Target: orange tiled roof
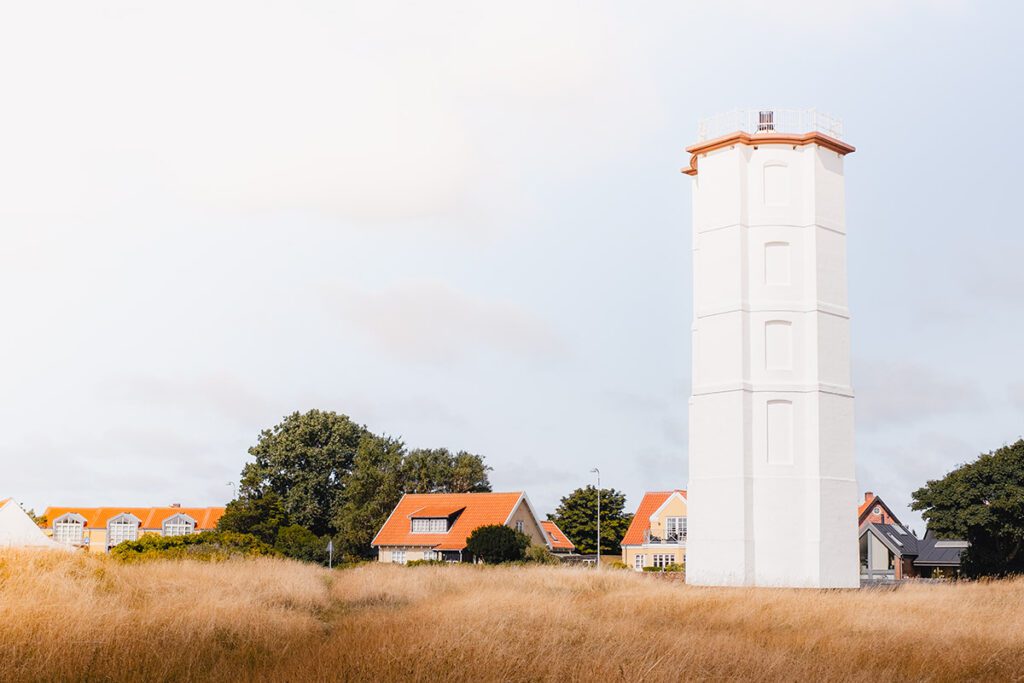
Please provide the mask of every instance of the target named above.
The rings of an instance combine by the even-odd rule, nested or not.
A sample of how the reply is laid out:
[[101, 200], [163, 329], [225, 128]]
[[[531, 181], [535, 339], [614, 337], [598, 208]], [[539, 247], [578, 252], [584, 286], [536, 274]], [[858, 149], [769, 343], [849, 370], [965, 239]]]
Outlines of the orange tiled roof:
[[[505, 523], [514, 511], [518, 503], [525, 495], [521, 492], [502, 493], [420, 494], [405, 494], [372, 542], [371, 546], [423, 546], [443, 550], [460, 550], [465, 548], [468, 537], [475, 529], [481, 526]], [[419, 517], [423, 508], [437, 509], [462, 510], [455, 518], [448, 533], [411, 533], [411, 517]]]
[[551, 543], [552, 549], [559, 550], [571, 550], [575, 549], [575, 545], [571, 542], [554, 522], [549, 520], [544, 520], [540, 523], [547, 534]]
[[686, 490], [673, 490], [675, 491], [646, 492], [622, 540], [620, 545], [643, 545], [645, 532], [650, 529], [650, 516], [674, 493], [679, 492], [685, 499], [686, 495]]
[[0, 509], [1, 509], [12, 499], [8, 498], [3, 498], [5, 499], [0, 499]]
[[210, 530], [215, 528], [218, 521], [224, 513], [225, 507], [188, 508], [184, 507], [83, 507], [62, 506], [58, 507], [48, 507], [45, 512], [48, 527], [52, 527], [54, 521], [65, 514], [72, 513], [84, 516], [86, 528], [105, 528], [110, 519], [124, 513], [132, 514], [141, 520], [140, 529], [161, 529], [165, 520], [178, 514], [184, 514], [196, 520], [196, 530]]

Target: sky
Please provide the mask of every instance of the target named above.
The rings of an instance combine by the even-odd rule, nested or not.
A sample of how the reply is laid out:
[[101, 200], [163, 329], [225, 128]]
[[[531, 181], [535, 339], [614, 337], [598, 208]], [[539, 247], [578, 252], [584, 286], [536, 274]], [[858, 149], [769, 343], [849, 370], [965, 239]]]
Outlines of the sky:
[[56, 504], [224, 504], [259, 432], [295, 410], [334, 410], [413, 446], [463, 449], [486, 456], [495, 490], [525, 490], [543, 514], [600, 468], [603, 484], [624, 491], [633, 507], [644, 491], [686, 486], [691, 305], [691, 180], [680, 173], [701, 118], [738, 107], [814, 107], [840, 117], [855, 151], [845, 161], [858, 487], [879, 493], [906, 522], [924, 530], [906, 507], [914, 488], [1024, 433], [1024, 279], [1019, 157], [1012, 134], [1024, 112], [1020, 3], [906, 0], [843, 2], [519, 2], [204, 2], [6, 3], [0, 28], [0, 298], [4, 322], [0, 342], [0, 493], [37, 509]]

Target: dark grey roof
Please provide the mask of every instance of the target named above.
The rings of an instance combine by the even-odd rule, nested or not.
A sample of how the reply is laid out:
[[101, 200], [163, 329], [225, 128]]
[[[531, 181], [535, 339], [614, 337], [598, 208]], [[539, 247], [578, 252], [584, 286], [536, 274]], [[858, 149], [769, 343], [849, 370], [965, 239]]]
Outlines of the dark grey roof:
[[899, 525], [866, 523], [860, 529], [860, 536], [870, 532], [878, 538], [895, 554], [901, 556], [912, 557], [914, 566], [945, 566], [960, 567], [960, 554], [968, 545], [962, 541], [939, 539], [931, 532], [926, 532], [924, 538], [919, 539]]
[[903, 526], [892, 524], [865, 523], [861, 528], [860, 536], [870, 531], [887, 546], [894, 553], [901, 556], [915, 556], [919, 554], [919, 545], [922, 539], [918, 539]]
[[961, 563], [960, 558], [961, 553], [967, 546], [966, 542], [957, 540], [939, 539], [929, 530], [922, 541], [919, 554], [914, 562], [915, 566], [954, 566], [959, 567]]

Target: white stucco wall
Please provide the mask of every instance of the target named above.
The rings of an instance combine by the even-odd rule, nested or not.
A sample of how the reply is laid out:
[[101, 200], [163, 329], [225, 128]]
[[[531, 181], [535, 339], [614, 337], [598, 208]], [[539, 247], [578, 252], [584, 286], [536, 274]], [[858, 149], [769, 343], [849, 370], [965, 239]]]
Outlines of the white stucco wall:
[[837, 152], [814, 145], [737, 145], [702, 155], [693, 184], [694, 325], [693, 390], [690, 406], [689, 528], [687, 581], [695, 584], [830, 587], [858, 585], [857, 496], [853, 457], [853, 395], [850, 378], [842, 159]]

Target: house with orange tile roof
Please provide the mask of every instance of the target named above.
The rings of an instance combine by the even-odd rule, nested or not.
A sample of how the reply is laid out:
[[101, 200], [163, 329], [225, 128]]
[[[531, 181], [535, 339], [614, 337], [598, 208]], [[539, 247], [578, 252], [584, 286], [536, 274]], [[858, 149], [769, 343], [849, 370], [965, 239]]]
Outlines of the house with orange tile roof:
[[121, 542], [136, 540], [146, 534], [157, 534], [165, 536], [177, 536], [213, 530], [225, 511], [224, 507], [185, 508], [177, 504], [161, 507], [84, 507], [64, 506], [48, 507], [44, 513], [45, 523], [44, 531], [56, 542], [72, 548], [83, 548], [95, 553], [103, 553]]
[[575, 550], [575, 546], [561, 530], [554, 521], [548, 520], [542, 520], [541, 524], [547, 535], [550, 545], [551, 552], [558, 554], [567, 554], [571, 553]]
[[403, 564], [415, 560], [472, 561], [472, 557], [465, 551], [468, 538], [473, 531], [482, 526], [503, 524], [529, 536], [533, 544], [552, 548], [552, 543], [525, 492], [488, 493], [426, 494], [405, 494], [370, 544], [378, 550], [378, 561]]
[[621, 542], [622, 562], [636, 571], [641, 571], [646, 567], [664, 568], [670, 565], [685, 565], [687, 529], [687, 504], [686, 491], [679, 489], [670, 491], [646, 492]]

